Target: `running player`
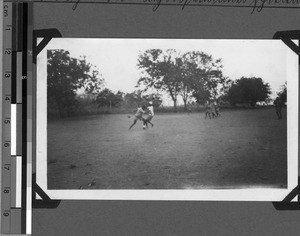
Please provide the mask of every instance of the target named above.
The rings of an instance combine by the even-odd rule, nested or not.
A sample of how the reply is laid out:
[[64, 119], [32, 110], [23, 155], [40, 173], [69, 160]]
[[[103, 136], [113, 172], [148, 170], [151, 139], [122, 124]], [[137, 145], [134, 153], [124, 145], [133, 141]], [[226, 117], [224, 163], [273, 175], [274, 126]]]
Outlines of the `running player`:
[[145, 112], [146, 108], [147, 107], [143, 105], [143, 106], [138, 108], [135, 114], [135, 117], [133, 123], [130, 127], [129, 130], [135, 125], [138, 120], [142, 120], [144, 121], [143, 117], [142, 117]]
[[152, 128], [154, 125], [155, 124], [151, 123], [151, 121], [154, 116], [154, 111], [153, 104], [150, 100], [149, 105], [146, 110], [148, 114], [148, 116], [144, 119], [143, 120], [144, 127], [148, 128], [148, 123], [151, 124]]

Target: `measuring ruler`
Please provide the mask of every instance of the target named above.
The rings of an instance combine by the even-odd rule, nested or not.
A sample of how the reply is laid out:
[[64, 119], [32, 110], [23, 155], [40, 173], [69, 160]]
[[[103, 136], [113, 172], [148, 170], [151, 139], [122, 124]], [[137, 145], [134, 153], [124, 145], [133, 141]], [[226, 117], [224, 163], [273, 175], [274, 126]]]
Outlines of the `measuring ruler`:
[[1, 200], [2, 214], [1, 219], [2, 233], [10, 233], [11, 213], [11, 93], [11, 74], [12, 68], [11, 64], [12, 58], [12, 3], [4, 3], [3, 6], [3, 55], [2, 62], [3, 60], [2, 91], [3, 96], [2, 99], [2, 122], [3, 120], [2, 129], [2, 171], [2, 187]]
[[32, 107], [32, 77], [32, 48], [32, 17], [31, 6], [27, 3], [3, 2], [3, 63], [2, 86], [3, 92], [2, 103], [2, 169], [1, 210], [2, 214], [1, 219], [1, 232], [7, 234], [31, 234], [31, 206], [32, 156], [31, 152], [32, 148], [32, 132], [27, 132], [32, 125], [32, 119], [30, 107]]

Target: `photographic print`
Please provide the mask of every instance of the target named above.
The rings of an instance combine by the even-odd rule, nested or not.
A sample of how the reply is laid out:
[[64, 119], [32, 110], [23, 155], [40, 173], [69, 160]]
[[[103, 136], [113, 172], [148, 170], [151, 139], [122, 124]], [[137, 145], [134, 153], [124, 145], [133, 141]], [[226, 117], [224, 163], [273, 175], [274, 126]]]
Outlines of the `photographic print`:
[[297, 132], [298, 104], [297, 100], [298, 82], [297, 56], [281, 40], [212, 40], [190, 39], [131, 39], [57, 38], [52, 40], [37, 57], [37, 181], [52, 198], [69, 199], [138, 199], [171, 200], [281, 200], [297, 183]]

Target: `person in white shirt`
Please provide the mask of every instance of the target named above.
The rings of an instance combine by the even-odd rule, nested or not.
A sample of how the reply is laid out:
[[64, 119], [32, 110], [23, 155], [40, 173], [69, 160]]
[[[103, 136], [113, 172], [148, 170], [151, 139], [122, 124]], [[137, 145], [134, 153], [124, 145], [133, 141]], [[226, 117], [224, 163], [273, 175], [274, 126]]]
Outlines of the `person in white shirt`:
[[151, 123], [151, 121], [154, 116], [154, 111], [153, 104], [150, 100], [149, 105], [146, 109], [146, 111], [148, 114], [148, 115], [144, 120], [143, 118], [144, 125], [144, 129], [145, 127], [148, 128], [148, 123], [151, 124], [152, 128], [154, 125], [155, 124]]

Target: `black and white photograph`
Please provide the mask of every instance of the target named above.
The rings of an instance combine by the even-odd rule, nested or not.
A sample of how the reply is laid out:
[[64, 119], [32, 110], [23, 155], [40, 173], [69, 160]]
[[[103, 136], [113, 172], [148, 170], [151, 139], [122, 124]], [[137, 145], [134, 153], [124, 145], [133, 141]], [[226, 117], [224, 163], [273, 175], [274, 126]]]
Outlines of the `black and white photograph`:
[[53, 199], [113, 199], [196, 200], [280, 200], [297, 185], [297, 146], [298, 114], [297, 57], [281, 40], [212, 40], [196, 39], [54, 38], [38, 56], [37, 69], [37, 181]]

